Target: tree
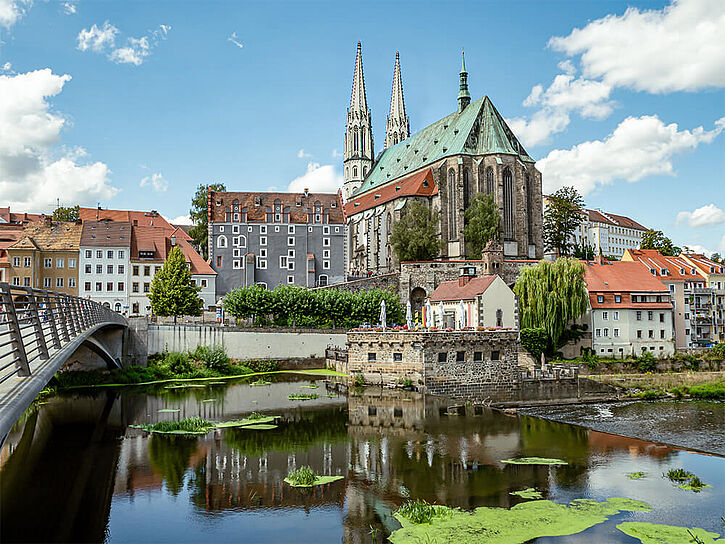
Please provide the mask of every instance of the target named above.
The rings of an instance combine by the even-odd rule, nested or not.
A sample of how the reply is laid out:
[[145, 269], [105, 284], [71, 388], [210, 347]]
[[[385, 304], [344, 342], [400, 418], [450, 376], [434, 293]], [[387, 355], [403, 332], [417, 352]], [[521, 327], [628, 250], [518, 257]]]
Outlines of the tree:
[[649, 229], [644, 235], [639, 249], [649, 249], [658, 250], [662, 255], [669, 256], [678, 256], [681, 252], [681, 248], [674, 246], [672, 242], [662, 231]]
[[391, 236], [391, 243], [399, 261], [421, 261], [430, 260], [438, 256], [440, 252], [440, 238], [438, 234], [438, 226], [440, 218], [440, 214], [429, 209], [425, 204], [415, 201], [408, 204], [408, 209], [401, 219], [393, 225]]
[[192, 237], [194, 245], [198, 248], [199, 252], [204, 259], [208, 259], [208, 212], [207, 208], [208, 200], [208, 190], [210, 187], [212, 191], [226, 191], [226, 186], [222, 183], [207, 185], [203, 184], [199, 185], [191, 201], [190, 217], [193, 225], [189, 231], [189, 235]]
[[77, 222], [80, 218], [79, 209], [79, 205], [71, 207], [67, 207], [59, 206], [53, 213], [53, 219], [57, 221]]
[[712, 261], [716, 262], [721, 263], [725, 262], [725, 260], [721, 257], [720, 253], [715, 252], [715, 253], [712, 254], [711, 259]]
[[197, 295], [199, 288], [192, 283], [191, 274], [181, 248], [177, 245], [172, 249], [160, 271], [155, 274], [151, 285], [149, 297], [154, 315], [169, 316], [189, 315], [196, 316], [202, 313], [203, 302]]
[[570, 255], [572, 247], [571, 239], [582, 221], [583, 198], [574, 187], [563, 187], [550, 196], [544, 215], [544, 243], [547, 250], [555, 251], [558, 256], [566, 256]]
[[586, 265], [577, 259], [561, 258], [554, 262], [541, 261], [536, 265], [524, 267], [513, 289], [519, 299], [520, 329], [543, 328], [548, 335], [550, 343], [549, 352], [557, 351], [566, 337], [565, 332], [570, 323], [585, 313], [588, 303], [588, 295], [584, 278]]
[[575, 244], [573, 246], [573, 256], [579, 259], [588, 260], [594, 260], [595, 256], [595, 249], [590, 243]]
[[474, 259], [480, 259], [484, 248], [490, 240], [498, 238], [500, 231], [500, 224], [501, 218], [496, 204], [492, 195], [488, 194], [479, 193], [473, 200], [465, 211], [464, 215], [465, 219], [465, 225], [463, 231], [468, 257]]

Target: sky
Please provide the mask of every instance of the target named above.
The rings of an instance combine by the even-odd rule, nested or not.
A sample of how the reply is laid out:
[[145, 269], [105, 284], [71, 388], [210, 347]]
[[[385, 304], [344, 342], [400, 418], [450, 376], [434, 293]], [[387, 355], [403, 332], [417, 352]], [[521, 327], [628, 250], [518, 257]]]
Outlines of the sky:
[[237, 191], [335, 190], [341, 185], [343, 141], [357, 42], [361, 40], [367, 96], [372, 113], [376, 154], [383, 148], [395, 53], [399, 50], [406, 106], [413, 133], [456, 110], [461, 50], [465, 50], [472, 99], [488, 95], [542, 171], [544, 192], [575, 185], [589, 207], [628, 216], [649, 227], [665, 231], [676, 244], [703, 251], [725, 253], [725, 4], [722, 0], [620, 1], [348, 2], [72, 0], [0, 0], [0, 206], [10, 205], [14, 211], [48, 212], [58, 203], [158, 211], [174, 221], [188, 217], [190, 199], [198, 185], [220, 182]]

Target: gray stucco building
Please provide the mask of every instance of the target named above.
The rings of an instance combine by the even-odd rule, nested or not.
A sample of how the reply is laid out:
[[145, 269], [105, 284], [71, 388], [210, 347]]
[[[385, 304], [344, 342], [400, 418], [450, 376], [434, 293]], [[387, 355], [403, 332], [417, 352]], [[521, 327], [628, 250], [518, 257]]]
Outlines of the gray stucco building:
[[236, 287], [261, 284], [271, 289], [280, 284], [312, 287], [345, 281], [345, 224], [341, 199], [338, 194], [316, 193], [263, 193], [210, 191], [208, 200], [210, 264], [217, 273], [216, 288], [217, 300]]

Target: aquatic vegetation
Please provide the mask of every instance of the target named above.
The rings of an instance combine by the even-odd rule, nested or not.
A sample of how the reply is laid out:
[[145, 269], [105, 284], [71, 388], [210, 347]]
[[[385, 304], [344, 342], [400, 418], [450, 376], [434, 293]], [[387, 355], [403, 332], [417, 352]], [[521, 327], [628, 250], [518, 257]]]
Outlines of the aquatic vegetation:
[[279, 426], [272, 424], [249, 424], [251, 425], [246, 425], [242, 426], [242, 429], [247, 430], [249, 429], [254, 430], [268, 430], [275, 429]]
[[288, 397], [289, 400], [311, 400], [319, 398], [319, 394], [290, 394]]
[[422, 499], [408, 500], [400, 506], [396, 513], [396, 517], [399, 515], [416, 524], [428, 524], [432, 522], [435, 517], [440, 517], [450, 515], [454, 510], [444, 506], [431, 504]]
[[209, 399], [204, 399], [200, 402], [205, 403], [214, 402], [218, 400], [213, 398], [207, 398]]
[[641, 399], [644, 400], [655, 400], [661, 397], [663, 395], [662, 394], [656, 391], [652, 390], [645, 390], [647, 391], [640, 392], [635, 395], [636, 397]]
[[692, 476], [686, 484], [682, 484], [677, 487], [684, 489], [690, 490], [696, 492], [700, 492], [703, 488], [712, 486], [704, 483], [698, 476]]
[[213, 422], [197, 417], [184, 418], [179, 420], [171, 421], [163, 421], [152, 424], [147, 424], [129, 425], [133, 428], [139, 428], [151, 433], [164, 434], [185, 435], [200, 435], [205, 434], [214, 429], [230, 428], [273, 423], [280, 416], [260, 416], [262, 417], [248, 418], [223, 422]]
[[284, 481], [293, 487], [311, 487], [317, 485], [322, 485], [336, 481], [344, 478], [344, 476], [321, 476], [315, 474], [311, 467], [307, 466], [303, 466], [298, 469], [290, 471]]
[[691, 544], [697, 542], [704, 544], [718, 544], [725, 543], [725, 539], [721, 539], [718, 533], [709, 532], [700, 528], [691, 528], [665, 525], [643, 522], [622, 522], [615, 527], [629, 536], [637, 539], [643, 544], [659, 544], [663, 543], [674, 544]]
[[669, 470], [666, 474], [662, 475], [668, 478], [671, 482], [679, 483], [678, 488], [690, 490], [697, 492], [701, 491], [704, 487], [712, 487], [709, 485], [704, 483], [699, 477], [692, 473], [681, 468]]
[[307, 385], [303, 385], [300, 387], [304, 388], [317, 389], [319, 386], [315, 384], [305, 384]]
[[688, 480], [694, 476], [694, 474], [681, 468], [676, 469], [671, 469], [667, 472], [665, 476], [672, 481], [677, 482], [683, 482]]
[[534, 488], [527, 488], [527, 489], [516, 491], [509, 493], [512, 495], [518, 496], [525, 499], [542, 499], [542, 493]]
[[521, 458], [516, 458], [501, 460], [500, 462], [507, 464], [526, 465], [568, 465], [568, 463], [560, 459], [552, 458], [530, 457], [523, 457]]
[[632, 472], [627, 474], [627, 478], [634, 480], [638, 480], [643, 478], [647, 475], [643, 472]]
[[271, 381], [264, 380], [263, 378], [260, 378], [255, 381], [250, 383], [249, 385], [252, 386], [266, 386], [271, 385]]
[[536, 500], [520, 503], [510, 509], [490, 507], [481, 507], [469, 512], [440, 506], [435, 508], [446, 510], [446, 514], [432, 516], [430, 523], [416, 524], [398, 511], [394, 515], [403, 527], [391, 533], [389, 540], [395, 544], [412, 544], [425, 541], [426, 537], [435, 542], [464, 542], [468, 544], [522, 544], [538, 537], [574, 535], [605, 521], [611, 516], [623, 511], [648, 511], [652, 508], [644, 502], [626, 498], [611, 498], [601, 502], [589, 499], [577, 499], [566, 505], [546, 500]]
[[172, 409], [164, 408], [166, 409], [162, 409], [158, 410], [158, 413], [177, 413], [181, 410], [177, 409]]

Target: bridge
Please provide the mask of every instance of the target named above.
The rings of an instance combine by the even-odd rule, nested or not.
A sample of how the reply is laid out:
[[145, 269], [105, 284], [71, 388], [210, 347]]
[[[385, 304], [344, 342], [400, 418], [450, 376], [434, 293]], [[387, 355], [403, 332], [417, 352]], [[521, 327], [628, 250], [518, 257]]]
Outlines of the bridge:
[[60, 368], [69, 361], [84, 369], [100, 360], [108, 368], [119, 368], [122, 363], [128, 329], [125, 318], [108, 308], [91, 300], [51, 291], [0, 283], [0, 446], [12, 427]]

